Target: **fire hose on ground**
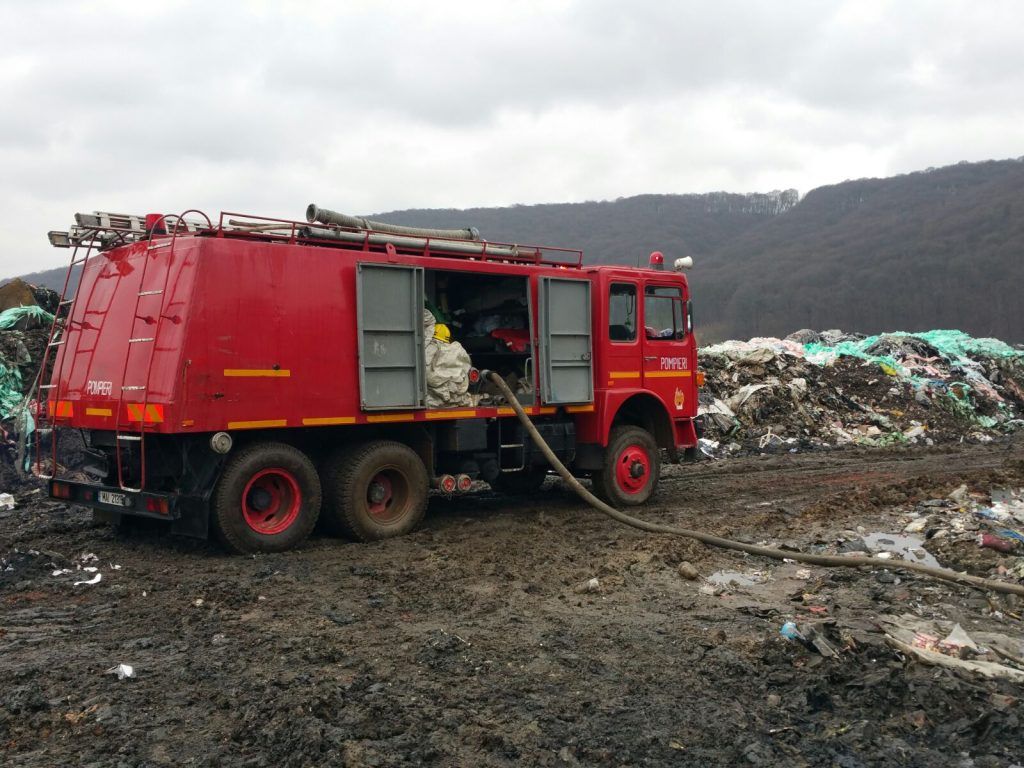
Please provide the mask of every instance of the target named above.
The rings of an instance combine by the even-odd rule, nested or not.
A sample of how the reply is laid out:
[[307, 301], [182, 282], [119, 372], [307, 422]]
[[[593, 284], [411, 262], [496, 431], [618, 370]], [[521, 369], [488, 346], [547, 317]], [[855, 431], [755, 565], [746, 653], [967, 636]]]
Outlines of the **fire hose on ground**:
[[893, 560], [881, 561], [871, 557], [821, 555], [742, 543], [699, 531], [645, 521], [613, 508], [595, 496], [574, 477], [547, 444], [505, 382], [498, 374], [491, 372], [488, 378], [500, 391], [535, 444], [556, 472], [569, 487], [593, 508], [620, 523], [646, 532], [667, 534], [696, 540], [706, 545], [779, 560], [788, 560], [826, 567], [875, 568], [884, 567], [913, 573], [978, 589], [1024, 596], [1024, 586], [978, 577], [944, 568], [933, 567], [907, 561]]

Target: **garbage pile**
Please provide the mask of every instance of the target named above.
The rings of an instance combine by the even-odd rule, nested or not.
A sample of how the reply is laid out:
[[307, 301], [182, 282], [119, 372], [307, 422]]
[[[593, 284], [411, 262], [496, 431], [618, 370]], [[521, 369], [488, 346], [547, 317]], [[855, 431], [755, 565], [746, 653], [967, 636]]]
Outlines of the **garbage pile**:
[[968, 440], [984, 442], [1024, 427], [1024, 350], [995, 339], [975, 338], [957, 330], [937, 330], [919, 333], [899, 332], [868, 336], [833, 330], [821, 332], [802, 330], [783, 338], [764, 338], [727, 342], [700, 349], [700, 363], [707, 376], [700, 407], [707, 428], [700, 449], [713, 457], [742, 453], [791, 451], [852, 445], [878, 446]]
[[13, 469], [18, 447], [14, 435], [26, 429], [31, 429], [31, 425], [16, 424], [16, 415], [26, 413], [21, 407], [33, 386], [49, 340], [50, 327], [59, 303], [59, 295], [49, 289], [33, 286], [18, 278], [0, 287], [0, 459], [0, 479], [5, 490], [15, 484]]
[[32, 386], [48, 342], [50, 328], [59, 300], [59, 295], [49, 289], [33, 286], [18, 278], [0, 287], [0, 422], [9, 420]]

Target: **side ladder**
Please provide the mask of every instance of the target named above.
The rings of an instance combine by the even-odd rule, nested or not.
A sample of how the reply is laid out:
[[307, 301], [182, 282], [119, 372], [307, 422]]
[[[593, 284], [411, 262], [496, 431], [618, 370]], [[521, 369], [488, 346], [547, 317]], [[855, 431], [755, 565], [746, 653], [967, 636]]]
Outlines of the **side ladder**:
[[[35, 434], [35, 474], [44, 479], [52, 479], [57, 473], [57, 445], [58, 441], [57, 420], [66, 414], [61, 413], [60, 385], [67, 354], [59, 353], [57, 357], [56, 370], [52, 372], [49, 381], [45, 380], [50, 361], [51, 352], [58, 347], [65, 346], [71, 331], [74, 305], [78, 290], [76, 285], [75, 295], [68, 299], [68, 290], [75, 267], [81, 265], [80, 285], [90, 258], [95, 255], [93, 238], [88, 238], [84, 256], [79, 257], [80, 244], [76, 244], [69, 264], [39, 371], [39, 392]], [[42, 433], [47, 427], [50, 432], [50, 474], [45, 474], [42, 451]], [[69, 376], [73, 373], [74, 361], [72, 361]]]
[[[140, 492], [145, 489], [146, 467], [145, 437], [151, 382], [151, 376], [156, 347], [163, 321], [175, 247], [178, 235], [185, 223], [185, 214], [198, 213], [205, 217], [211, 230], [212, 224], [206, 214], [197, 210], [189, 210], [174, 218], [174, 228], [168, 239], [155, 240], [151, 235], [138, 287], [121, 378], [121, 384], [115, 421], [115, 444], [114, 448], [118, 485], [123, 491]], [[144, 345], [148, 347], [145, 369], [146, 373], [142, 383], [127, 384], [126, 379], [134, 345]], [[138, 488], [125, 485], [124, 464], [121, 450], [137, 444], [139, 457], [139, 469]], [[159, 259], [166, 256], [163, 280], [159, 289], [146, 289], [146, 277], [150, 263]], [[159, 308], [155, 318], [139, 313], [141, 301], [149, 296], [159, 296]], [[122, 419], [129, 404], [140, 405], [138, 430], [131, 430], [131, 419], [122, 429]], [[167, 225], [168, 216], [162, 216], [153, 226], [154, 233]], [[138, 320], [143, 320], [146, 326], [153, 326], [152, 332], [145, 330], [137, 332], [135, 328]], [[125, 400], [127, 393], [141, 393], [142, 400]]]

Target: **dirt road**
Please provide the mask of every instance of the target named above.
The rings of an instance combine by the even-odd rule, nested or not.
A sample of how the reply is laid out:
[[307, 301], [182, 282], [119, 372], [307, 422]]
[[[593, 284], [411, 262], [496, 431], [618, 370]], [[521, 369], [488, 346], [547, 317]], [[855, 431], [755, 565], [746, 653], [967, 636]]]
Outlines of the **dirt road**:
[[[246, 558], [228, 557], [212, 546], [142, 531], [124, 535], [94, 524], [86, 511], [36, 501], [0, 516], [0, 759], [4, 765], [159, 766], [624, 765], [1005, 766], [1022, 761], [1020, 685], [970, 679], [908, 661], [884, 644], [872, 620], [880, 614], [909, 612], [1019, 636], [1022, 623], [992, 610], [981, 593], [885, 571], [832, 571], [746, 558], [624, 528], [589, 510], [552, 479], [540, 495], [512, 500], [486, 491], [454, 500], [433, 498], [425, 527], [405, 539], [360, 546], [319, 536], [294, 553]], [[1004, 444], [907, 451], [869, 451], [759, 457], [667, 469], [660, 495], [641, 515], [727, 535], [804, 547], [830, 545], [847, 529], [897, 531], [900, 509], [921, 499], [940, 498], [964, 481], [975, 489], [1024, 484], [1024, 445]], [[782, 622], [834, 619], [844, 647], [838, 659], [826, 659], [778, 635]], [[721, 568], [764, 571], [767, 583], [721, 591], [681, 577], [676, 568], [687, 559], [705, 576]], [[134, 666], [135, 678], [122, 680], [106, 671], [120, 662]], [[598, 591], [577, 591], [590, 578], [598, 578]]]

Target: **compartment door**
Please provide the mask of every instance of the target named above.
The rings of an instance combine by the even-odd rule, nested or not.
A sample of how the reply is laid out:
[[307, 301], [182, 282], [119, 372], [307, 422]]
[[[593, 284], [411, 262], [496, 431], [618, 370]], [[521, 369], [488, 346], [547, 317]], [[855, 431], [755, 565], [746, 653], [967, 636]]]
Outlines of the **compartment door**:
[[541, 277], [539, 284], [539, 320], [541, 368], [541, 393], [543, 402], [551, 404], [585, 403], [593, 401], [593, 387], [591, 321], [591, 282], [587, 280], [547, 277]]
[[363, 410], [371, 410], [424, 407], [426, 393], [423, 328], [424, 294], [423, 268], [402, 266], [361, 263], [357, 265], [357, 307], [361, 406]]

